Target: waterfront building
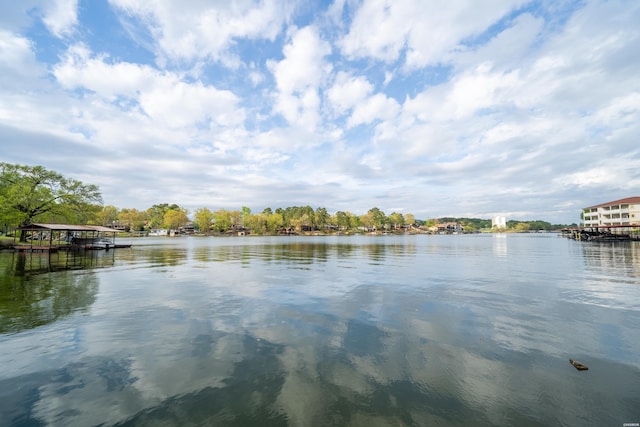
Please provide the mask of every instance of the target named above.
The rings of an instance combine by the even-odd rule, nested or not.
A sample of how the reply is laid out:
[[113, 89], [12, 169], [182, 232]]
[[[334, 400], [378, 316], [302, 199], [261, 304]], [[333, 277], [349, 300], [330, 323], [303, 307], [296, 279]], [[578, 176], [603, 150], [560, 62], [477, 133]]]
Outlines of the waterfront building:
[[640, 224], [640, 197], [630, 197], [622, 199], [616, 200], [584, 208], [582, 214], [584, 227], [596, 226], [629, 225]]
[[464, 231], [464, 227], [460, 223], [456, 222], [447, 222], [445, 223], [438, 223], [433, 226], [429, 228], [429, 231], [436, 233], [444, 233], [446, 234], [461, 233]]
[[492, 228], [506, 228], [506, 217], [497, 215], [499, 216], [492, 217]]

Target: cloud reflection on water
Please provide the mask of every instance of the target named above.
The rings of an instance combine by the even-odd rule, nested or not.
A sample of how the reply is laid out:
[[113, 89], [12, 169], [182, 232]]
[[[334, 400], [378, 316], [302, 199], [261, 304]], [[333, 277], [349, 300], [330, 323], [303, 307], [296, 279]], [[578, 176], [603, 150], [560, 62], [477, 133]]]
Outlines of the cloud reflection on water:
[[[522, 242], [509, 242], [510, 264], [493, 263], [492, 240], [463, 246], [461, 256], [452, 240], [438, 239], [419, 245], [348, 245], [296, 244], [289, 253], [279, 245], [181, 248], [178, 254], [163, 253], [171, 262], [163, 263], [158, 251], [138, 257], [144, 269], [128, 258], [129, 268], [100, 271], [100, 292], [87, 320], [77, 325], [52, 324], [48, 329], [77, 328], [77, 349], [53, 360], [52, 369], [29, 372], [26, 365], [13, 376], [3, 376], [0, 385], [3, 394], [20, 383], [31, 389], [19, 400], [0, 403], [0, 415], [11, 415], [11, 419], [82, 425], [100, 424], [145, 425], [219, 424], [226, 425], [465, 425], [472, 419], [476, 425], [570, 425], [580, 420], [598, 425], [632, 416], [639, 395], [640, 367], [626, 358], [640, 350], [634, 337], [638, 318], [604, 306], [584, 305], [562, 298], [567, 289], [580, 290], [581, 281], [568, 282], [567, 259], [554, 265], [558, 242], [549, 240], [552, 249], [520, 259]], [[584, 376], [567, 363], [568, 355], [587, 359], [592, 369]], [[540, 265], [553, 272], [540, 282]], [[23, 412], [16, 412], [15, 405], [27, 405]], [[432, 244], [443, 241], [440, 253]], [[613, 347], [625, 354], [611, 354]]]

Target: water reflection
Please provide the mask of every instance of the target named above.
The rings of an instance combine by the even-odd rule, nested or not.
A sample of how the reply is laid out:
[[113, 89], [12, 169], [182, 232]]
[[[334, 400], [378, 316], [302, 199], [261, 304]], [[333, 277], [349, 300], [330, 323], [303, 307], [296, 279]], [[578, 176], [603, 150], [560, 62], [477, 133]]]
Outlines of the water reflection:
[[11, 257], [7, 259], [0, 258], [0, 264], [4, 264], [5, 273], [10, 273], [11, 269], [18, 276], [28, 276], [53, 272], [69, 270], [80, 270], [98, 268], [113, 267], [115, 260], [115, 255], [114, 251], [60, 251], [53, 253], [19, 253], [15, 252], [11, 253]]
[[254, 426], [287, 425], [287, 416], [276, 409], [275, 404], [284, 381], [284, 371], [279, 359], [284, 347], [247, 335], [242, 337], [240, 350], [244, 359], [235, 363], [227, 378], [218, 386], [209, 386], [193, 392], [171, 396], [156, 407], [136, 414], [127, 420], [116, 425], [126, 426], [151, 425], [183, 425], [188, 424], [197, 425]]
[[[636, 338], [640, 322], [640, 281], [632, 278], [615, 289], [620, 295], [600, 295], [602, 305], [583, 299], [587, 293], [611, 284], [620, 273], [587, 259], [609, 256], [584, 253], [579, 241], [505, 236], [505, 252], [491, 236], [426, 236], [423, 240], [375, 239], [334, 241], [275, 240], [188, 240], [176, 247], [143, 247], [117, 253], [114, 268], [91, 271], [100, 278], [100, 290], [89, 314], [77, 322], [55, 322], [49, 328], [0, 337], [0, 363], [7, 368], [0, 375], [0, 417], [14, 425], [271, 425], [275, 426], [570, 425], [618, 425], [637, 416], [640, 344]], [[588, 364], [591, 370], [579, 374], [567, 361], [570, 356]]]
[[175, 266], [183, 264], [188, 258], [189, 250], [183, 247], [159, 246], [142, 246], [142, 247], [116, 252], [120, 261], [148, 267], [167, 266]]
[[0, 258], [0, 333], [13, 333], [52, 323], [75, 312], [85, 312], [95, 302], [98, 289], [98, 278], [93, 274], [74, 274], [69, 271], [113, 265], [113, 257], [100, 255], [93, 252], [81, 255], [71, 252], [63, 252], [58, 254], [23, 254], [13, 253]]
[[621, 272], [631, 277], [640, 278], [640, 246], [639, 242], [620, 241], [612, 241], [610, 242], [584, 242], [581, 246], [584, 255], [584, 259], [587, 266], [593, 269], [604, 269], [609, 272], [613, 272], [617, 274]]
[[288, 243], [260, 245], [238, 245], [206, 246], [202, 245], [192, 248], [190, 256], [195, 260], [202, 262], [226, 262], [233, 261], [247, 264], [254, 260], [270, 263], [307, 264], [323, 262], [330, 258], [346, 259], [351, 258], [365, 258], [373, 262], [388, 260], [389, 257], [405, 257], [415, 254], [416, 249], [414, 244], [358, 244], [296, 241], [292, 241]]
[[[585, 420], [594, 425], [606, 425], [617, 416], [600, 413], [583, 403], [597, 401], [597, 406], [616, 409], [625, 417], [634, 414], [622, 403], [637, 396], [636, 385], [640, 378], [639, 370], [603, 360], [592, 360], [595, 373], [586, 380], [565, 367], [566, 362], [538, 354], [527, 356], [514, 351], [494, 360], [461, 347], [424, 339], [418, 334], [404, 334], [358, 321], [324, 318], [319, 323], [333, 326], [332, 332], [313, 339], [292, 333], [290, 327], [271, 330], [269, 334], [278, 336], [278, 343], [250, 335], [238, 336], [217, 332], [193, 337], [192, 343], [199, 350], [169, 366], [173, 371], [154, 372], [153, 360], [135, 356], [116, 358], [93, 356], [52, 371], [0, 381], [1, 413], [15, 425], [37, 424], [82, 426], [99, 424], [133, 426], [174, 425], [270, 425], [353, 426], [384, 425], [467, 425], [472, 419], [475, 425], [554, 425], [571, 424], [571, 420]], [[201, 378], [202, 387], [193, 389], [185, 379]], [[6, 392], [19, 385], [20, 392], [15, 397]], [[26, 406], [24, 411], [16, 411], [16, 406]], [[234, 353], [240, 356], [235, 360], [229, 359]], [[229, 343], [235, 352], [229, 353]], [[442, 323], [432, 325], [440, 329]]]
[[496, 256], [500, 257], [504, 257], [508, 255], [507, 248], [507, 239], [505, 234], [497, 233], [493, 233], [493, 251]]

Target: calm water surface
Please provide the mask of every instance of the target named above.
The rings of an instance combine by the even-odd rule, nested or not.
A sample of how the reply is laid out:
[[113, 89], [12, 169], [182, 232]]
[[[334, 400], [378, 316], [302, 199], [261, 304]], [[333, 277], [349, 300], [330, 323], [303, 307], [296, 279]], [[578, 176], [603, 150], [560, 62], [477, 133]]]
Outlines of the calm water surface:
[[[139, 239], [131, 249], [81, 254], [22, 255], [0, 252], [0, 424], [15, 426], [82, 426], [105, 425], [142, 426], [578, 426], [619, 426], [640, 421], [640, 242], [594, 243], [576, 242], [551, 235], [476, 235], [470, 236], [280, 237]], [[568, 363], [570, 356], [589, 366], [589, 371], [579, 372]]]

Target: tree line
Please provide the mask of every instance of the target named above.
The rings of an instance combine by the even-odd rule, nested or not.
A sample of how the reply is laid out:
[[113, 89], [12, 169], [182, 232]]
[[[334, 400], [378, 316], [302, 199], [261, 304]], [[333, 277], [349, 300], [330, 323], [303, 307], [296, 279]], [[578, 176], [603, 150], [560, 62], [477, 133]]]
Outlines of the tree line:
[[[468, 232], [491, 228], [491, 220], [472, 218], [442, 218], [418, 221], [413, 214], [394, 212], [388, 215], [377, 207], [370, 208], [365, 214], [357, 215], [348, 211], [329, 213], [325, 207], [295, 206], [273, 209], [268, 207], [255, 214], [247, 206], [237, 210], [220, 209], [214, 211], [206, 207], [195, 209], [190, 219], [188, 210], [176, 204], [163, 203], [154, 205], [145, 210], [130, 208], [119, 208], [111, 205], [103, 206], [100, 192], [97, 186], [83, 183], [42, 167], [0, 163], [0, 224], [5, 232], [10, 229], [36, 223], [68, 223], [101, 225], [135, 231], [155, 229], [167, 229], [178, 230], [190, 224], [202, 233], [222, 233], [239, 230], [249, 230], [255, 234], [273, 234], [285, 231], [345, 231], [362, 229], [367, 230], [400, 230], [417, 226], [429, 227], [437, 223], [459, 222]], [[507, 227], [518, 231], [537, 230], [550, 230], [563, 227], [543, 221], [507, 221]]]
[[178, 205], [166, 203], [156, 204], [145, 210], [102, 205], [102, 196], [97, 186], [65, 177], [57, 172], [48, 170], [43, 167], [4, 163], [0, 163], [0, 221], [3, 231], [36, 223], [69, 223], [102, 225], [111, 227], [115, 226], [133, 231], [153, 229], [179, 229], [191, 223], [201, 232], [225, 232], [229, 230], [248, 229], [257, 234], [275, 233], [285, 229], [304, 231], [335, 229], [349, 230], [361, 227], [372, 229], [396, 229], [417, 223], [413, 215], [394, 212], [388, 216], [376, 207], [361, 215], [341, 211], [331, 215], [325, 207], [295, 206], [273, 209], [269, 207], [258, 213], [253, 213], [247, 206], [237, 210], [197, 208], [190, 219], [188, 210]]
[[362, 228], [373, 230], [395, 230], [414, 225], [416, 221], [413, 215], [394, 212], [388, 215], [375, 206], [362, 215], [356, 215], [347, 211], [339, 211], [331, 215], [325, 207], [295, 206], [273, 209], [269, 206], [260, 212], [254, 213], [247, 206], [237, 210], [220, 209], [215, 211], [205, 207], [195, 209], [191, 220], [187, 210], [175, 204], [164, 203], [155, 205], [144, 211], [133, 209], [119, 209], [113, 206], [104, 206], [93, 219], [100, 225], [113, 226], [126, 226], [134, 231], [153, 229], [179, 229], [190, 223], [199, 231], [205, 233], [222, 233], [239, 230], [249, 230], [255, 234], [274, 234], [285, 231], [312, 231], [351, 230]]

